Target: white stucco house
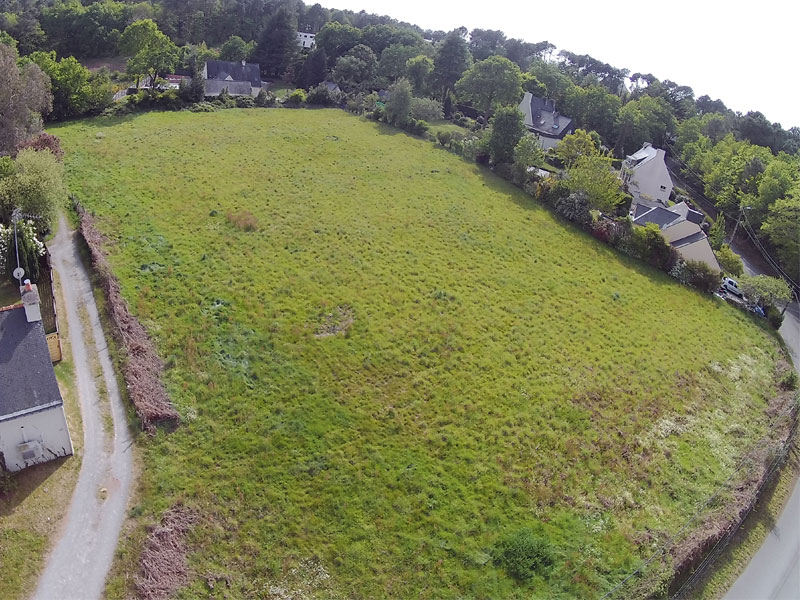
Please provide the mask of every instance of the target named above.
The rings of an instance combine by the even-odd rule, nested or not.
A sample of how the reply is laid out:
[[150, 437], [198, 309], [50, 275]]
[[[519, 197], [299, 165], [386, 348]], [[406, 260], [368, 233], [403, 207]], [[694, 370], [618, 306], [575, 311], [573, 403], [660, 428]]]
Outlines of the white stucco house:
[[299, 30], [296, 34], [296, 39], [298, 46], [305, 49], [314, 47], [315, 42], [315, 33], [299, 32]]
[[673, 189], [673, 184], [665, 162], [665, 151], [654, 147], [647, 141], [640, 150], [633, 154], [626, 157], [621, 169], [620, 176], [634, 198], [635, 202], [639, 200], [651, 203], [657, 203], [663, 206], [668, 206], [669, 197]]
[[72, 454], [73, 448], [63, 408], [63, 402], [56, 380], [41, 318], [38, 292], [34, 284], [24, 289], [22, 305], [0, 308], [0, 467], [12, 472], [34, 465]]

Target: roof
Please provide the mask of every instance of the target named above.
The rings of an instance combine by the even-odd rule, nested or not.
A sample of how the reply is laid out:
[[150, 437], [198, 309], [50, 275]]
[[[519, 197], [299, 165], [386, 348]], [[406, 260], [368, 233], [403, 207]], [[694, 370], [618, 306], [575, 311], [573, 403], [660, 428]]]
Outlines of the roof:
[[558, 112], [553, 100], [537, 97], [528, 92], [526, 92], [519, 106], [520, 110], [523, 114], [526, 127], [544, 136], [560, 138], [572, 124], [572, 119]]
[[207, 80], [218, 80], [223, 81], [230, 77], [230, 81], [240, 82], [241, 81], [248, 81], [252, 87], [261, 87], [262, 84], [261, 79], [260, 66], [255, 63], [234, 62], [230, 61], [210, 60], [206, 62], [206, 72]]
[[658, 149], [654, 148], [649, 142], [645, 142], [642, 148], [635, 153], [626, 157], [625, 166], [629, 168], [636, 168], [646, 163], [655, 158], [658, 154]]
[[217, 96], [221, 93], [223, 89], [227, 88], [229, 94], [233, 96], [240, 95], [252, 95], [252, 87], [248, 81], [229, 81], [207, 80], [205, 82], [205, 96]]
[[669, 210], [682, 216], [685, 220], [701, 225], [705, 219], [705, 215], [701, 212], [692, 209], [683, 201], [670, 207]]
[[690, 260], [704, 262], [716, 272], [720, 271], [719, 264], [705, 234], [695, 222], [684, 221], [663, 229], [662, 234], [667, 242], [676, 249], [684, 260]]
[[639, 211], [639, 215], [634, 217], [634, 223], [638, 225], [645, 225], [649, 223], [655, 223], [661, 230], [668, 226], [679, 220], [684, 221], [683, 217], [670, 209], [663, 208], [659, 206], [642, 210], [637, 203], [636, 211]]
[[41, 320], [29, 323], [22, 305], [0, 309], [0, 421], [63, 404], [53, 368]]

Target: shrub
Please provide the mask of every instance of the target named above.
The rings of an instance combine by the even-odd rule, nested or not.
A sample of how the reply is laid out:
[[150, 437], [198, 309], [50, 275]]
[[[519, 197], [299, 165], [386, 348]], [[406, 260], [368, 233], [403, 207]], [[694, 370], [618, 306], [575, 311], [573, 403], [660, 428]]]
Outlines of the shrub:
[[36, 151], [41, 151], [48, 150], [60, 161], [63, 159], [64, 153], [61, 147], [59, 138], [53, 135], [43, 132], [34, 137], [17, 145], [17, 150], [20, 151], [24, 149], [30, 148]]
[[235, 103], [237, 108], [251, 108], [255, 107], [255, 102], [253, 96], [237, 96], [235, 99]]
[[448, 147], [453, 138], [453, 133], [449, 131], [438, 131], [436, 134], [436, 138], [439, 144], [443, 147]]
[[555, 207], [559, 200], [568, 196], [570, 192], [567, 186], [562, 180], [556, 179], [546, 179], [540, 183], [537, 193], [537, 199], [541, 202], [550, 206]]
[[650, 223], [643, 227], [637, 227], [633, 229], [629, 242], [632, 255], [663, 271], [668, 272], [674, 267], [678, 259], [677, 252], [667, 243], [656, 224]]
[[789, 369], [784, 375], [781, 379], [780, 383], [780, 387], [784, 390], [790, 391], [797, 389], [798, 385], [798, 376], [797, 371], [793, 369]]
[[589, 201], [587, 195], [582, 192], [574, 192], [566, 196], [561, 198], [556, 202], [555, 207], [556, 212], [566, 219], [584, 227], [588, 226], [592, 221]]
[[776, 330], [780, 329], [784, 319], [784, 315], [779, 309], [772, 305], [768, 305], [766, 308], [766, 318], [771, 327]]
[[270, 107], [274, 107], [277, 101], [274, 95], [270, 92], [262, 88], [258, 95], [256, 96], [255, 101], [255, 106], [265, 108]]
[[306, 102], [306, 94], [304, 90], [298, 88], [294, 90], [288, 95], [284, 101], [284, 106], [294, 107], [298, 107], [302, 105]]
[[339, 104], [341, 100], [341, 93], [335, 93], [330, 91], [326, 85], [321, 83], [316, 86], [311, 88], [308, 93], [306, 99], [307, 103], [311, 105], [326, 106], [334, 106]]
[[533, 578], [537, 573], [545, 574], [554, 563], [553, 555], [546, 540], [539, 537], [532, 531], [528, 529], [522, 529], [497, 544], [492, 554], [494, 561], [502, 567], [514, 578], [521, 581], [527, 581]]
[[217, 112], [218, 108], [215, 104], [208, 102], [199, 102], [193, 105], [188, 109], [192, 112], [203, 113]]
[[403, 125], [403, 129], [415, 135], [420, 136], [424, 136], [428, 132], [430, 127], [428, 123], [423, 120], [419, 120], [411, 118]]
[[715, 254], [723, 270], [727, 273], [736, 277], [741, 276], [744, 271], [743, 263], [740, 257], [732, 251], [729, 245], [723, 244]]
[[245, 210], [237, 213], [228, 212], [226, 215], [227, 220], [234, 226], [244, 231], [248, 231], [249, 232], [258, 230], [259, 226], [258, 219], [250, 212]]
[[706, 263], [699, 261], [677, 261], [670, 273], [683, 283], [704, 292], [710, 293], [719, 288], [721, 280], [720, 274], [712, 270]]
[[411, 101], [411, 117], [418, 120], [431, 121], [442, 120], [444, 116], [442, 104], [436, 100], [427, 98], [420, 98], [414, 97]]
[[708, 234], [709, 242], [713, 250], [717, 251], [721, 249], [723, 246], [725, 234], [725, 220], [724, 216], [720, 214], [718, 218], [711, 227]]

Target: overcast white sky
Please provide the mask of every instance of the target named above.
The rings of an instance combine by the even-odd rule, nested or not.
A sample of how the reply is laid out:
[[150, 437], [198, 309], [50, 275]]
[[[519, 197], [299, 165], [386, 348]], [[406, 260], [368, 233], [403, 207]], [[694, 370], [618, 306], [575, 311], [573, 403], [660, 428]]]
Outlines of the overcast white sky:
[[468, 28], [500, 29], [509, 37], [520, 38], [530, 42], [547, 41], [578, 54], [588, 54], [615, 67], [653, 74], [660, 79], [669, 79], [694, 88], [696, 97], [705, 94], [722, 99], [730, 109], [744, 112], [758, 109], [772, 122], [778, 121], [786, 128], [800, 125], [800, 0], [679, 0], [632, 2], [610, 2], [599, 0], [518, 1], [510, 0], [493, 0], [478, 2], [447, 0], [401, 0], [395, 3], [375, 0], [321, 0], [322, 4], [330, 7], [383, 14], [427, 28], [449, 31], [462, 25]]

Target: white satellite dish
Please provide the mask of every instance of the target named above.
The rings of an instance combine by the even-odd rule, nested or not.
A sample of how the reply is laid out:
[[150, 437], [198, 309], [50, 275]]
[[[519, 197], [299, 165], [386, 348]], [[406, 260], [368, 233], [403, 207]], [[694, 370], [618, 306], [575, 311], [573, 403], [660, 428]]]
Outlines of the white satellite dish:
[[24, 276], [24, 270], [20, 267], [16, 267], [12, 273], [13, 277], [18, 280], [21, 281], [23, 276]]

